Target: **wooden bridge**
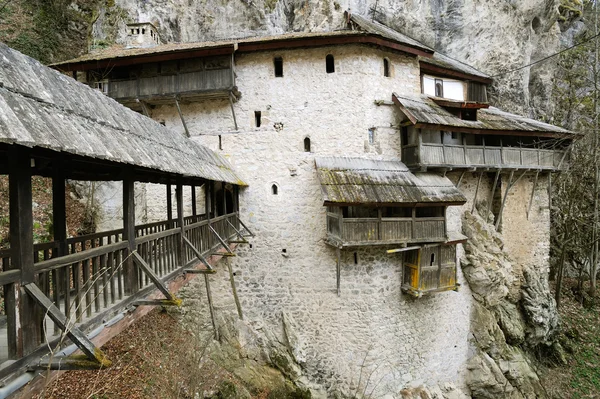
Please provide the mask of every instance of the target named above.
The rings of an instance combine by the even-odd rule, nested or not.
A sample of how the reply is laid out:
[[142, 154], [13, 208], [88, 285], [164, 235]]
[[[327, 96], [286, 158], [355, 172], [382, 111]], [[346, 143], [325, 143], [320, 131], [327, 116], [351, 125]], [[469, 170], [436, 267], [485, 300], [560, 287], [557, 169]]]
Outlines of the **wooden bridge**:
[[[232, 246], [245, 242], [250, 233], [239, 217], [239, 188], [246, 185], [222, 156], [119, 104], [100, 93], [36, 62], [0, 43], [0, 174], [8, 175], [10, 207], [10, 248], [0, 252], [0, 285], [3, 289], [4, 309], [0, 319], [0, 381], [11, 386], [22, 371], [34, 369], [106, 368], [112, 364], [86, 334], [131, 306], [152, 305], [177, 305], [181, 302], [172, 294], [167, 283], [184, 274], [200, 273], [204, 276], [213, 317], [209, 275], [214, 272], [211, 262], [224, 256], [234, 256]], [[122, 229], [68, 238], [66, 222], [66, 184], [68, 180], [122, 182]], [[166, 221], [135, 226], [135, 182], [165, 184], [167, 211]], [[32, 175], [52, 179], [52, 208], [53, 238], [51, 242], [34, 243]], [[43, 357], [65, 340], [65, 336], [80, 349], [85, 359], [61, 356]], [[191, 189], [192, 215], [184, 215], [183, 191]], [[196, 191], [199, 187], [203, 190], [204, 206], [200, 213], [196, 208]], [[175, 187], [175, 204], [171, 203], [171, 187]]]

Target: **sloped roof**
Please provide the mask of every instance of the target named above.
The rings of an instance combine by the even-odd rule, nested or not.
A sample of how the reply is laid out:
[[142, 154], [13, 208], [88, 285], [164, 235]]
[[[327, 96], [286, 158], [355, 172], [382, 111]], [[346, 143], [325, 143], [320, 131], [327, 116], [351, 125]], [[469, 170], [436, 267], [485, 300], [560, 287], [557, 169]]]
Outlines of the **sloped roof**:
[[466, 198], [453, 184], [448, 178], [429, 173], [411, 173], [407, 167], [400, 161], [388, 161], [346, 157], [316, 157], [315, 162], [318, 176], [320, 181], [325, 204], [355, 204], [368, 205], [391, 204], [413, 205], [420, 204], [434, 204], [459, 205], [466, 203]]
[[422, 64], [427, 64], [446, 69], [450, 69], [466, 75], [470, 75], [488, 83], [492, 81], [492, 78], [488, 75], [480, 71], [469, 65], [450, 57], [438, 52], [435, 52], [432, 58], [421, 58], [420, 63], [423, 69], [428, 69]]
[[518, 115], [502, 111], [494, 107], [477, 110], [477, 121], [464, 120], [454, 115], [436, 103], [426, 95], [413, 96], [393, 94], [393, 99], [400, 109], [414, 125], [437, 127], [441, 127], [447, 130], [477, 133], [502, 133], [517, 132], [524, 135], [543, 136], [552, 136], [563, 137], [577, 134], [563, 128]]
[[152, 169], [172, 174], [245, 185], [223, 157], [150, 119], [123, 106], [98, 91], [76, 81], [0, 43], [0, 142], [31, 147], [37, 147]]
[[432, 53], [434, 50], [420, 42], [389, 27], [377, 21], [368, 19], [363, 16], [356, 14], [350, 14], [350, 20], [359, 26], [363, 30], [369, 33], [381, 36], [387, 39], [391, 40]]

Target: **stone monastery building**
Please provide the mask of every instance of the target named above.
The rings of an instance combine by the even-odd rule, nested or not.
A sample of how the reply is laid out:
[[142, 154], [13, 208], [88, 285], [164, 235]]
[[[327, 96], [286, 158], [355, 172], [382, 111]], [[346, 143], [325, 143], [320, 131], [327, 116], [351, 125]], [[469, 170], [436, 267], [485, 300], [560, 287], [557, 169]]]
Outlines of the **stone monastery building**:
[[[547, 269], [549, 254], [549, 193], [553, 173], [564, 167], [574, 134], [567, 130], [490, 107], [486, 93], [491, 77], [379, 23], [358, 15], [347, 14], [346, 24], [337, 31], [291, 34], [217, 42], [162, 44], [152, 23], [129, 25], [126, 46], [111, 48], [52, 66], [89, 84], [126, 106], [147, 116], [227, 157], [248, 186], [240, 189], [240, 215], [256, 237], [230, 260], [238, 280], [238, 292], [245, 317], [272, 329], [283, 340], [293, 327], [296, 339], [294, 357], [305, 369], [310, 380], [352, 391], [366, 373], [380, 392], [396, 392], [403, 387], [450, 382], [464, 386], [465, 366], [471, 352], [469, 329], [473, 296], [458, 266], [462, 253], [461, 217], [465, 211], [489, 210], [514, 261]], [[224, 276], [213, 292], [218, 311], [229, 309], [230, 290]], [[216, 201], [225, 213], [233, 193], [228, 184], [218, 184]]]

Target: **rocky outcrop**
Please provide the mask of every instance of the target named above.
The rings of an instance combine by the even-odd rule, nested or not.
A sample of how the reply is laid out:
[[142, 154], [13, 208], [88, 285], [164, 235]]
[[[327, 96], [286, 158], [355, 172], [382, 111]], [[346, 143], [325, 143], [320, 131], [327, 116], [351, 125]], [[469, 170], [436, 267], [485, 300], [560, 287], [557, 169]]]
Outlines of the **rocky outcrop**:
[[478, 215], [466, 211], [463, 217], [463, 232], [469, 239], [465, 246], [465, 255], [461, 261], [462, 269], [476, 300], [473, 308], [471, 328], [477, 353], [469, 360], [467, 382], [474, 398], [544, 398], [545, 394], [528, 354], [520, 348], [531, 349], [542, 345], [546, 351], [556, 349], [555, 339], [558, 327], [558, 316], [555, 303], [549, 289], [546, 275], [532, 267], [515, 265], [503, 248], [502, 240], [491, 222], [493, 216], [489, 215], [485, 220]]

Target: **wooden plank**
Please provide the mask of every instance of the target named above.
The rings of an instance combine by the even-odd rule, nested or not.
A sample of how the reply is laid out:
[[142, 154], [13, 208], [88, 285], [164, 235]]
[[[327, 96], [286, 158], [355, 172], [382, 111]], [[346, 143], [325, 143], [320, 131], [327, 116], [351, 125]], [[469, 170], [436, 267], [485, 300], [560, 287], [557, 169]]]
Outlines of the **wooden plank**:
[[128, 244], [125, 240], [117, 243], [107, 245], [68, 255], [62, 257], [54, 258], [35, 264], [35, 272], [39, 273], [54, 269], [61, 268], [70, 264], [78, 262], [98, 256], [114, 252], [128, 247]]
[[408, 247], [395, 249], [386, 250], [387, 255], [388, 254], [397, 253], [414, 250], [417, 250], [421, 248], [421, 246], [410, 246], [412, 247]]
[[336, 289], [338, 297], [341, 295], [341, 252], [340, 248], [336, 248]]
[[127, 176], [123, 181], [123, 240], [127, 242], [126, 255], [123, 267], [125, 295], [131, 295], [138, 291], [138, 270], [135, 266], [131, 254], [136, 251], [135, 222], [135, 202], [134, 181], [131, 176]]
[[231, 286], [237, 310], [240, 320], [243, 320], [243, 314], [241, 304], [238, 296], [237, 289], [235, 283], [235, 277], [232, 269], [231, 262], [227, 259], [226, 258], [226, 263], [228, 268]]
[[177, 249], [180, 260], [178, 264], [182, 266], [187, 262], [186, 255], [186, 248], [184, 244], [185, 230], [184, 222], [183, 205], [183, 187], [181, 182], [179, 178], [176, 187], [176, 203], [177, 213], [179, 232], [179, 238], [177, 241]]
[[205, 285], [207, 293], [207, 297], [211, 316], [211, 319], [213, 326], [215, 337], [216, 340], [219, 341], [219, 333], [216, 321], [216, 317], [213, 304], [209, 278], [208, 274], [205, 274], [204, 277], [205, 281]]

